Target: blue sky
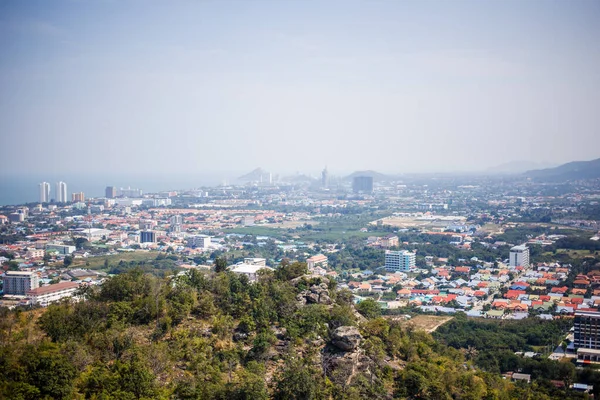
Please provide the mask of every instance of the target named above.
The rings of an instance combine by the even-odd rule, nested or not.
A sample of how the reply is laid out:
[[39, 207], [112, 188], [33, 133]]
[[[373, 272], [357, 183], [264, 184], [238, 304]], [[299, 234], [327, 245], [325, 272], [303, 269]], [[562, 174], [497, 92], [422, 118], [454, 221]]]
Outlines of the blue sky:
[[0, 1], [0, 133], [6, 173], [72, 172], [107, 173], [132, 172], [198, 173], [248, 170], [260, 166], [274, 172], [317, 172], [326, 164], [333, 173], [372, 168], [383, 172], [474, 171], [515, 160], [556, 163], [600, 157], [600, 23], [600, 1], [203, 1], [72, 1]]

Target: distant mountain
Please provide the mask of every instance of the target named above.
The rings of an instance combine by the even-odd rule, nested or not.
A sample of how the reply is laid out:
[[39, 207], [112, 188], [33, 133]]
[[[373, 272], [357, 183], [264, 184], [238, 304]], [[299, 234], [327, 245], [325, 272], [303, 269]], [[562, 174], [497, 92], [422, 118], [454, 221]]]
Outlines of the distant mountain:
[[239, 181], [248, 182], [266, 182], [269, 180], [270, 174], [268, 171], [266, 171], [259, 167], [248, 173], [238, 178]]
[[527, 171], [524, 175], [536, 180], [559, 181], [589, 179], [600, 178], [600, 158], [589, 161], [577, 161], [564, 164], [554, 168]]
[[504, 174], [519, 174], [527, 172], [527, 171], [544, 169], [556, 167], [556, 164], [546, 163], [538, 163], [530, 161], [512, 161], [510, 162], [504, 163], [487, 169], [487, 172], [493, 173]]
[[386, 175], [375, 171], [369, 170], [365, 171], [358, 171], [354, 172], [343, 179], [350, 180], [351, 180], [355, 177], [363, 176], [372, 177], [375, 182], [378, 182], [387, 180], [390, 178]]

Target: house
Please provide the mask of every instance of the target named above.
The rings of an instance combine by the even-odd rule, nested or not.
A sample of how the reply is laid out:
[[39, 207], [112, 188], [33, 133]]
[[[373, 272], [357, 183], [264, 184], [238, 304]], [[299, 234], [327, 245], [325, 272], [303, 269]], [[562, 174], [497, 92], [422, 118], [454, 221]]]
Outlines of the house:
[[531, 375], [529, 374], [516, 373], [512, 373], [512, 374], [510, 377], [512, 381], [524, 381], [528, 383], [532, 382], [531, 381]]
[[269, 270], [273, 271], [274, 269], [266, 266], [258, 265], [252, 265], [241, 263], [230, 267], [230, 271], [237, 274], [246, 275], [251, 283], [252, 282], [256, 281], [258, 277], [258, 271], [263, 270]]
[[51, 303], [59, 301], [64, 298], [69, 298], [74, 296], [80, 285], [76, 282], [67, 281], [45, 286], [38, 287], [27, 292], [27, 296], [32, 304], [36, 304], [42, 306], [46, 306]]
[[326, 268], [328, 265], [328, 259], [325, 255], [321, 254], [317, 254], [317, 255], [311, 257], [306, 260], [308, 269], [311, 270], [315, 268], [316, 267]]

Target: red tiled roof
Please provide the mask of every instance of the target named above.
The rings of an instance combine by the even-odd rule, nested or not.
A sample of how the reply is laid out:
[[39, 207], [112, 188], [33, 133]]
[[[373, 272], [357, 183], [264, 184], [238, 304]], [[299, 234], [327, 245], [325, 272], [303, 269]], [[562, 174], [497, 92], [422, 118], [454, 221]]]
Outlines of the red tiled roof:
[[75, 282], [61, 282], [59, 283], [40, 287], [31, 290], [26, 293], [29, 295], [41, 295], [51, 293], [62, 290], [68, 289], [75, 288], [79, 286], [79, 284]]

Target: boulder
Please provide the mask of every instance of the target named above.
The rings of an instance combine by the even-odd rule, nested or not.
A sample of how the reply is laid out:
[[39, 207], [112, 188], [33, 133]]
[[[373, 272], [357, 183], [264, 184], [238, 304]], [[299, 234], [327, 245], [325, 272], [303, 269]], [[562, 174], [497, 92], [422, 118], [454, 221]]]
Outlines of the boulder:
[[319, 303], [322, 304], [329, 305], [333, 304], [333, 300], [330, 298], [328, 294], [324, 292], [325, 293], [321, 293], [319, 297]]
[[306, 295], [306, 299], [307, 303], [318, 303], [319, 301], [319, 294], [315, 293], [308, 293], [310, 294]]
[[345, 351], [353, 351], [358, 348], [362, 337], [357, 328], [352, 326], [343, 326], [334, 330], [332, 337], [332, 344], [339, 349]]

